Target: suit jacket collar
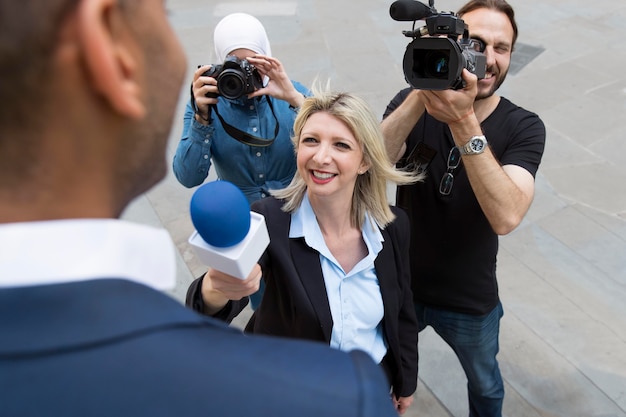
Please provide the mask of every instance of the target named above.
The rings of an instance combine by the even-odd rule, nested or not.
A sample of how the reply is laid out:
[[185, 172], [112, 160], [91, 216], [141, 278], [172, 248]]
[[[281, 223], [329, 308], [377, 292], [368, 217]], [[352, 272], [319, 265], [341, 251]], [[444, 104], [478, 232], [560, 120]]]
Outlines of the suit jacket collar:
[[[384, 239], [384, 244], [374, 263], [378, 278], [381, 293], [383, 300], [392, 300], [391, 295], [397, 287], [397, 275], [392, 272], [397, 271], [395, 264], [395, 256], [391, 237], [387, 229], [382, 229], [381, 232]], [[388, 302], [384, 301], [385, 311], [383, 319], [384, 320], [389, 317], [388, 310]]]
[[330, 344], [333, 322], [323, 275], [320, 262], [319, 253], [310, 247], [305, 243], [304, 238], [291, 238], [290, 243], [291, 255], [295, 266], [298, 272], [298, 276], [313, 306], [324, 333], [325, 341]]
[[82, 345], [92, 345], [126, 337], [138, 332], [147, 332], [157, 328], [181, 325], [202, 326], [210, 324], [221, 327], [228, 327], [221, 322], [211, 321], [183, 307], [171, 297], [140, 284], [120, 279], [99, 279], [88, 281], [49, 285], [0, 289], [0, 331], [5, 337], [0, 338], [0, 355], [37, 354], [52, 350], [70, 349]]

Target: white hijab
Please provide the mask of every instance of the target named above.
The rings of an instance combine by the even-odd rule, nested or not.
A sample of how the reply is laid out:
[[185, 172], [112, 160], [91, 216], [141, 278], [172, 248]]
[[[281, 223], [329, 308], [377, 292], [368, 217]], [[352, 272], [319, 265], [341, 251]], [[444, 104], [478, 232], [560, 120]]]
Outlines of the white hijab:
[[265, 30], [261, 22], [253, 16], [245, 13], [234, 13], [224, 17], [216, 26], [214, 30], [214, 43], [216, 55], [218, 62], [223, 62], [227, 55], [234, 50], [242, 48], [248, 49], [262, 55], [271, 56], [271, 50], [269, 41]]

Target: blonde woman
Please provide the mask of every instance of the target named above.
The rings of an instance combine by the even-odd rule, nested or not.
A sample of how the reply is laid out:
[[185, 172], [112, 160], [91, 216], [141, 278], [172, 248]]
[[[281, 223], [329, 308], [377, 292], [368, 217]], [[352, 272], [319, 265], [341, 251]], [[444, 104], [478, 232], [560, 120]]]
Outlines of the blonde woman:
[[387, 183], [408, 184], [420, 179], [414, 175], [397, 170], [389, 163], [378, 121], [362, 98], [346, 93], [319, 92], [306, 99], [295, 121], [293, 142], [296, 151], [297, 171], [289, 187], [272, 192], [273, 196], [254, 202], [251, 209], [265, 216], [271, 242], [255, 269], [244, 282], [213, 269], [191, 285], [186, 303], [197, 311], [230, 321], [246, 306], [248, 295], [256, 290], [260, 279], [264, 280], [266, 288], [260, 305], [246, 326], [247, 332], [316, 340], [345, 351], [357, 349], [365, 351], [382, 366], [389, 378], [394, 403], [399, 413], [404, 413], [411, 403], [417, 382], [417, 327], [409, 278], [409, 223], [404, 212], [388, 204], [386, 194]]

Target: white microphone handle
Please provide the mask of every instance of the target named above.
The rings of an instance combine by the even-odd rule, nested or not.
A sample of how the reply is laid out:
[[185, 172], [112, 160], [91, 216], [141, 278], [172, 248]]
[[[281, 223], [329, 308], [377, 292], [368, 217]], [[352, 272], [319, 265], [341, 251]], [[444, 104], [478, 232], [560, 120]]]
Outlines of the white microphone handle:
[[197, 257], [205, 264], [215, 269], [244, 280], [249, 274], [269, 244], [269, 237], [264, 217], [256, 212], [251, 212], [251, 220], [249, 232], [242, 241], [230, 247], [218, 247], [210, 245], [204, 241], [200, 235], [194, 230], [188, 241], [192, 247]]

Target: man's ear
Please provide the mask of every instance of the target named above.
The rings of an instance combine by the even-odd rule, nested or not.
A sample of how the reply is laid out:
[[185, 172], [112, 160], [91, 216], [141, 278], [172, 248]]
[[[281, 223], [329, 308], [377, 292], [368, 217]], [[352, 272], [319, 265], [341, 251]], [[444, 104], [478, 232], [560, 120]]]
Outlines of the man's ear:
[[131, 118], [138, 119], [142, 118], [146, 111], [142, 98], [140, 63], [133, 48], [137, 43], [126, 26], [127, 22], [124, 18], [116, 0], [82, 0], [80, 4], [77, 13], [79, 37], [87, 71], [93, 86], [112, 107], [119, 113]]

